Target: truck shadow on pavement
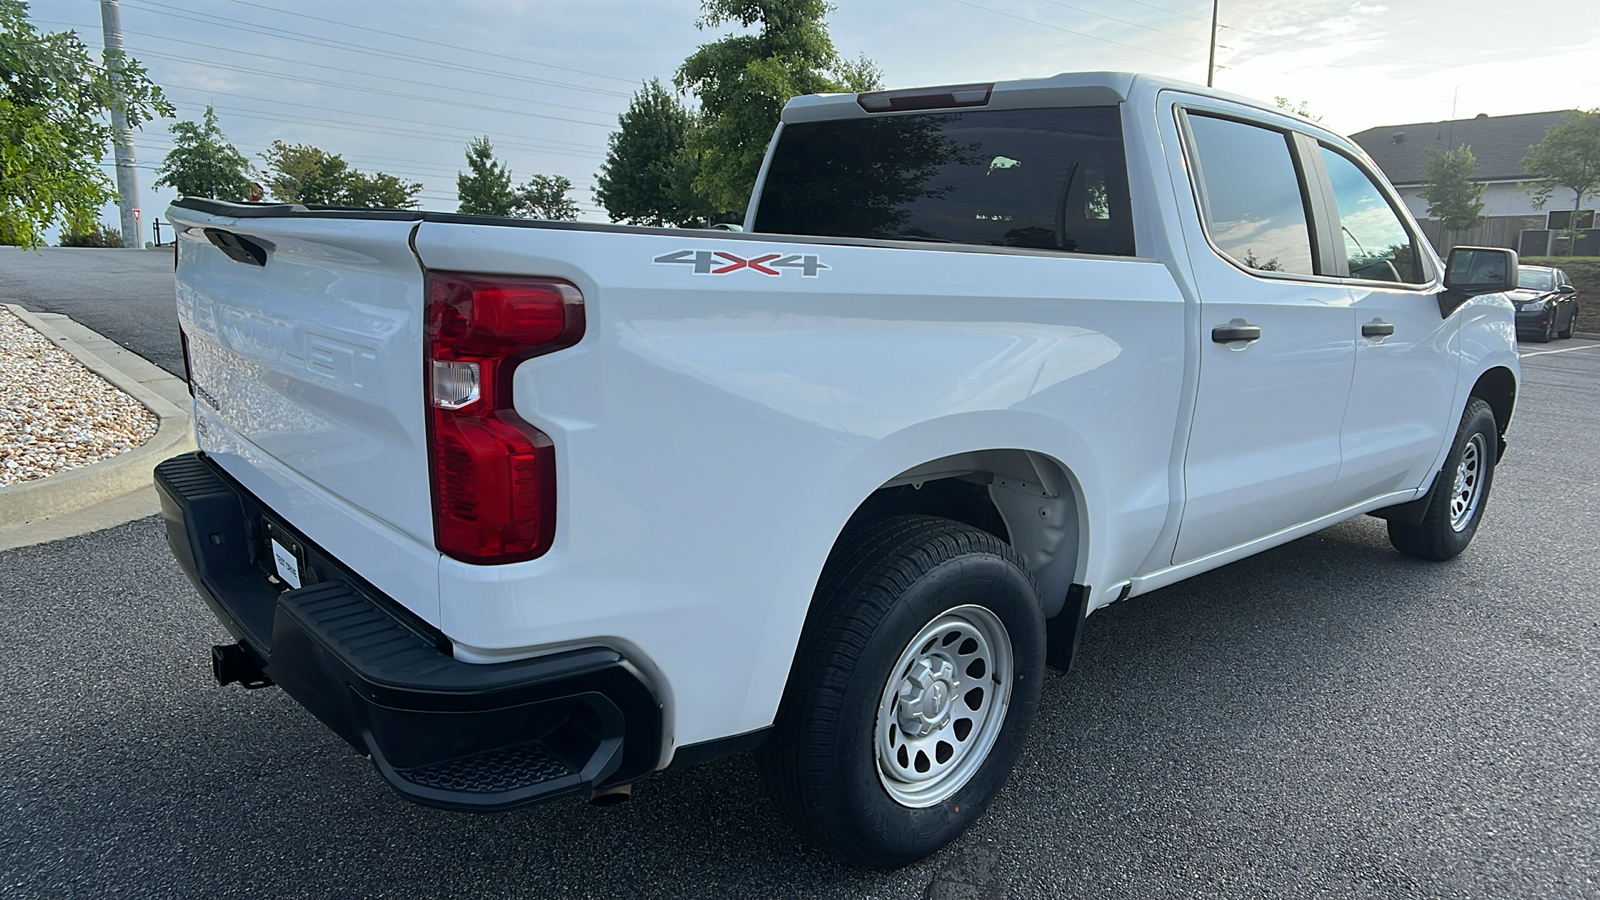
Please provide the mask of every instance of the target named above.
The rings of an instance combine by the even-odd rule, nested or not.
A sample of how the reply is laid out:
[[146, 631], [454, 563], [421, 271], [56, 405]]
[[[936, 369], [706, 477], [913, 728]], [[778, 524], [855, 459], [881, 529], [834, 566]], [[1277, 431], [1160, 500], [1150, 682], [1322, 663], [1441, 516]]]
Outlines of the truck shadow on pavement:
[[[1401, 840], [1438, 802], [1415, 803], [1443, 782], [1476, 780], [1481, 794], [1504, 781], [1475, 701], [1465, 675], [1459, 652], [1439, 649], [1440, 634], [1471, 643], [1467, 628], [1493, 605], [1470, 590], [1486, 561], [1450, 563], [1454, 574], [1397, 555], [1371, 519], [1352, 522], [1165, 590], [1110, 607], [1091, 618], [1076, 672], [1048, 677], [1033, 734], [1009, 786], [959, 845], [898, 873], [861, 873], [843, 869], [805, 845], [775, 816], [747, 755], [651, 777], [625, 806], [596, 810], [575, 799], [488, 817], [424, 809], [393, 795], [367, 763], [279, 691], [218, 690], [210, 680], [204, 650], [223, 637], [166, 553], [154, 519], [102, 534], [144, 563], [136, 581], [117, 569], [53, 588], [42, 609], [22, 613], [28, 639], [0, 631], [8, 650], [0, 682], [29, 712], [3, 727], [4, 755], [15, 762], [0, 780], [13, 823], [6, 838], [6, 885], [30, 897], [132, 889], [151, 896], [946, 897], [1149, 895], [1205, 887], [1220, 891], [1305, 891], [1319, 885], [1387, 894], [1417, 890], [1416, 872], [1461, 865], [1461, 846]], [[99, 535], [21, 551], [13, 560], [50, 569]], [[0, 615], [31, 603], [0, 575]], [[1479, 827], [1476, 809], [1457, 800], [1452, 830]], [[128, 645], [139, 648], [107, 662], [89, 651]]]

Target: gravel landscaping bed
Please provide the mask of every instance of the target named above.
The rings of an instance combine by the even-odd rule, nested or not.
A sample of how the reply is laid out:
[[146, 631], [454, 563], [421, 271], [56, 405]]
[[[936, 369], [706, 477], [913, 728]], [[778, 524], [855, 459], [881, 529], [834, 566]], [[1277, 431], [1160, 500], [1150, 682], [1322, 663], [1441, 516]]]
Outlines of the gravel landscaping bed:
[[74, 356], [50, 342], [7, 310], [0, 309], [0, 486], [16, 484], [100, 461], [140, 446], [155, 435], [159, 421], [153, 413], [82, 365]]

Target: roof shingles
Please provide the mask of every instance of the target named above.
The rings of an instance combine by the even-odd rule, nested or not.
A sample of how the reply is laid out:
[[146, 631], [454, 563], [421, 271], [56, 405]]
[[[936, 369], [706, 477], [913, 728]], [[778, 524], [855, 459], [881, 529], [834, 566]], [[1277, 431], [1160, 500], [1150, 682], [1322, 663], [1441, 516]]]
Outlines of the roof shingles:
[[1574, 111], [1563, 110], [1514, 115], [1383, 126], [1368, 129], [1351, 136], [1373, 159], [1392, 183], [1402, 186], [1420, 184], [1428, 150], [1447, 150], [1463, 144], [1471, 148], [1480, 163], [1473, 181], [1532, 180], [1522, 164], [1530, 149], [1542, 139], [1547, 128], [1572, 116]]

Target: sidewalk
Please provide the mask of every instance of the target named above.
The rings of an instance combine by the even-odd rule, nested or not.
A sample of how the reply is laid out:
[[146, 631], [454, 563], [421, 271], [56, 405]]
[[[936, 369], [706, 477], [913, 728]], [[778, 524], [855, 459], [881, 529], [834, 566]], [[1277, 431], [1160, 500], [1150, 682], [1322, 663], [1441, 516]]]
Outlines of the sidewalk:
[[151, 411], [159, 421], [156, 434], [143, 445], [98, 462], [31, 481], [0, 487], [0, 551], [40, 543], [113, 526], [160, 511], [150, 474], [158, 462], [194, 447], [189, 412], [191, 400], [184, 381], [60, 313], [35, 314], [9, 302], [4, 307], [101, 377]]

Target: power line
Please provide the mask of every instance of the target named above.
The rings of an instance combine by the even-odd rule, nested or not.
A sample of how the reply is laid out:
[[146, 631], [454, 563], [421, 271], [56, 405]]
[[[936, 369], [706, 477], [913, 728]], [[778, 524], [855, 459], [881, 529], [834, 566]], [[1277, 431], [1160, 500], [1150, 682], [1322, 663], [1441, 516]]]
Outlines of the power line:
[[215, 63], [205, 60], [191, 60], [184, 57], [152, 51], [141, 51], [141, 56], [224, 69], [248, 74], [261, 75], [314, 85], [425, 102], [444, 104], [459, 108], [474, 109], [541, 119], [608, 128], [612, 127], [611, 123], [589, 121], [445, 99], [314, 79], [223, 63]]
[[1209, 22], [1209, 18], [1191, 15], [1180, 11], [1138, 0], [1122, 0], [1122, 2], [1134, 4], [1201, 22]]
[[[967, 0], [952, 0], [962, 5], [1036, 25], [1107, 43], [1115, 44], [1148, 53], [1161, 55], [1189, 62], [1195, 62], [1188, 57], [1151, 49], [1094, 35], [1042, 21], [978, 5]], [[1328, 48], [1328, 44], [1271, 33], [1236, 25], [1223, 24], [1219, 27], [1320, 49]], [[1351, 50], [1344, 51], [1350, 55], [1365, 55], [1392, 61], [1400, 61], [1441, 69], [1446, 64], [1385, 52]], [[1220, 44], [1217, 46], [1248, 56], [1268, 56], [1272, 51], [1243, 49]], [[1176, 37], [1181, 35], [1091, 12], [1091, 14]], [[1362, 70], [1332, 63], [1316, 63], [1317, 67], [1356, 72]], [[1195, 17], [1146, 3], [1139, 4], [1190, 18]], [[1083, 12], [1089, 12], [1054, 0], [1043, 0], [1048, 3]], [[1218, 64], [1217, 69], [1231, 68]]]
[[[234, 115], [303, 124], [330, 125], [385, 134], [412, 136], [421, 139], [442, 140], [448, 143], [463, 143], [478, 135], [474, 133], [463, 139], [444, 137], [438, 132], [430, 132], [372, 124], [327, 119], [297, 114], [268, 114], [260, 110], [245, 110], [224, 106], [213, 107]], [[213, 96], [222, 96], [300, 108], [304, 108], [303, 104], [271, 98], [260, 97], [191, 86], [169, 82], [166, 88]], [[406, 118], [393, 117], [342, 109], [326, 109], [325, 111], [388, 121], [426, 126], [461, 134], [470, 130], [461, 127]], [[541, 139], [513, 136], [510, 140], [502, 139], [504, 146], [518, 146], [523, 149], [587, 158], [603, 154], [597, 147], [594, 153], [583, 153], [557, 147], [543, 147], [520, 143]]]
[[1160, 55], [1192, 63], [1194, 60], [1188, 57], [1101, 37], [1083, 32], [1024, 17], [972, 3], [967, 0], [951, 0], [953, 2], [979, 10], [1075, 35], [1081, 37], [1125, 47], [1149, 54]]
[[[1326, 44], [1224, 22], [1220, 24], [1220, 28], [1298, 44], [1318, 49], [1327, 48]], [[1427, 66], [1443, 67], [1447, 64], [1403, 56], [1385, 51], [1385, 52], [1351, 50], [1351, 55], [1366, 55], [1391, 60], [1399, 60]], [[1201, 22], [1208, 22], [1209, 18], [1195, 16], [1179, 11], [1136, 0], [1122, 0], [1131, 3]], [[1219, 44], [1222, 48], [1257, 55], [1267, 55], [1268, 51], [1245, 51], [1237, 48]], [[1336, 68], [1353, 71], [1347, 67], [1325, 64], [1330, 68]], [[1044, 0], [1052, 3], [1056, 0]]]
[[[314, 84], [359, 91], [372, 90], [377, 93], [395, 93], [377, 91], [356, 86], [303, 78], [207, 61], [173, 56], [151, 51], [140, 53], [145, 56], [175, 60], [182, 63], [206, 64], [214, 67], [267, 75]], [[265, 98], [209, 88], [202, 88], [169, 81], [166, 86], [175, 89], [299, 107], [303, 104], [271, 98]], [[569, 148], [582, 151], [593, 151], [594, 144], [558, 140], [550, 138], [524, 138], [520, 140], [538, 141], [541, 146], [532, 149], [555, 151], [560, 148]], [[420, 120], [414, 117], [404, 118], [388, 117], [370, 113], [334, 109], [329, 111], [389, 120], [409, 124], [430, 125], [441, 128], [458, 128]], [[602, 123], [582, 122], [556, 117], [543, 117], [564, 121], [610, 128]], [[445, 100], [415, 96], [415, 99], [431, 102], [452, 103]], [[497, 108], [465, 104], [473, 108], [481, 108], [493, 111], [504, 111]], [[512, 110], [503, 110], [512, 114], [533, 115]], [[71, 23], [50, 22], [54, 24], [71, 26]], [[413, 97], [414, 95], [394, 94], [403, 97]], [[451, 103], [460, 107], [464, 104]], [[282, 61], [294, 63], [291, 59]], [[514, 134], [512, 139], [519, 139]]]
[[[397, 82], [428, 87], [441, 87], [439, 83], [365, 71], [294, 59], [242, 49], [231, 49], [229, 54], [252, 56], [300, 67], [311, 67], [337, 72], [381, 79], [386, 82]], [[572, 106], [520, 96], [478, 90], [451, 85], [447, 88], [453, 93], [467, 93], [488, 97], [602, 115], [612, 115], [611, 111]], [[171, 43], [214, 49], [214, 44], [185, 40], [162, 35], [125, 29], [124, 33]], [[212, 67], [229, 69], [238, 67], [234, 64], [191, 57], [180, 57], [185, 61], [202, 62]], [[82, 27], [73, 23], [35, 19], [38, 23], [75, 28]], [[295, 77], [272, 72], [275, 77], [291, 78]], [[142, 51], [140, 55], [154, 55], [154, 51]]]
[[631, 79], [560, 66], [488, 51], [481, 48], [466, 47], [373, 28], [273, 7], [247, 0], [230, 0], [236, 3], [261, 9], [335, 25], [470, 53], [480, 56], [489, 56], [521, 63], [623, 82], [631, 85], [641, 83], [642, 79]]
[[232, 31], [239, 30], [378, 57], [399, 60], [522, 82], [627, 98], [632, 95], [622, 92], [517, 74], [509, 72], [432, 59], [399, 52], [375, 50], [346, 42], [300, 34], [283, 29], [240, 22], [218, 16], [190, 11], [149, 0], [131, 0], [138, 9], [158, 15], [224, 27]]
[[[1042, 0], [1052, 5], [1142, 29], [1156, 33], [1203, 44], [1209, 42], [1194, 37], [1149, 26], [1129, 20], [1123, 19], [1053, 0]], [[243, 0], [234, 0], [234, 2], [243, 2]]]

